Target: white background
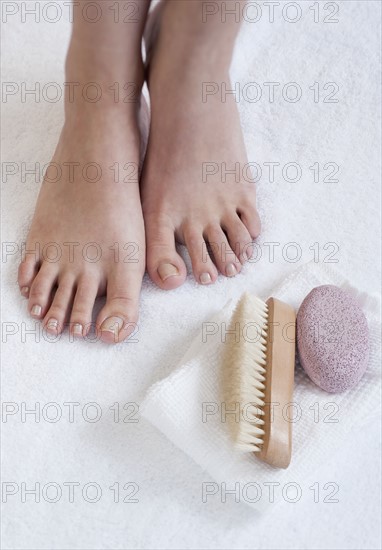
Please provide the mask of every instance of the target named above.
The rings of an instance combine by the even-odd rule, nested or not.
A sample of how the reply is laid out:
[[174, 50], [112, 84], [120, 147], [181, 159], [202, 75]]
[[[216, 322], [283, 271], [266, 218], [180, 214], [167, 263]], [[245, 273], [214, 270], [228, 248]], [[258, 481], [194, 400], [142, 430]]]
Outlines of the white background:
[[[263, 256], [232, 281], [221, 278], [212, 289], [197, 286], [190, 275], [182, 288], [168, 293], [160, 291], [146, 278], [144, 282], [138, 342], [111, 347], [89, 342], [70, 342], [66, 332], [56, 344], [22, 333], [36, 325], [26, 314], [26, 303], [19, 295], [16, 280], [18, 253], [3, 260], [3, 323], [15, 323], [18, 333], [3, 340], [2, 397], [4, 402], [26, 403], [27, 408], [56, 401], [64, 413], [58, 423], [36, 422], [30, 414], [23, 423], [20, 411], [2, 423], [3, 454], [2, 481], [28, 484], [55, 482], [65, 490], [59, 503], [35, 502], [32, 496], [23, 504], [20, 491], [3, 504], [3, 548], [17, 549], [234, 548], [380, 548], [380, 427], [373, 422], [360, 433], [354, 431], [312, 476], [297, 504], [280, 501], [261, 517], [229, 495], [225, 504], [218, 495], [202, 503], [202, 483], [212, 479], [143, 419], [136, 423], [114, 422], [110, 405], [141, 401], [150, 385], [171, 372], [205, 319], [224, 305], [229, 295], [235, 299], [246, 289], [265, 296], [283, 276], [313, 257], [309, 247], [318, 242], [322, 261], [326, 258], [325, 243], [336, 243], [335, 267], [361, 289], [375, 294], [379, 290], [380, 208], [379, 62], [380, 4], [376, 2], [339, 2], [338, 23], [323, 23], [330, 11], [321, 11], [319, 24], [313, 22], [312, 2], [299, 2], [303, 16], [294, 24], [286, 21], [279, 7], [271, 24], [265, 7], [259, 23], [246, 23], [237, 45], [231, 76], [238, 83], [258, 82], [264, 94], [256, 104], [241, 98], [240, 107], [250, 162], [299, 163], [303, 174], [297, 183], [287, 182], [276, 169], [276, 182], [268, 182], [266, 169], [258, 185], [259, 208], [263, 218], [263, 232], [259, 242]], [[3, 81], [31, 87], [36, 83], [64, 82], [63, 64], [70, 31], [66, 8], [59, 22], [35, 21], [32, 15], [23, 22], [19, 13], [2, 23]], [[63, 119], [63, 101], [51, 103], [16, 94], [3, 103], [3, 162], [46, 164], [51, 159]], [[20, 242], [25, 239], [39, 186], [32, 176], [15, 175], [2, 182], [3, 208], [2, 242]], [[338, 503], [315, 503], [309, 485], [333, 482], [339, 485]], [[311, 167], [315, 162], [339, 164], [338, 183], [313, 182]], [[131, 482], [138, 484], [137, 503], [114, 503], [110, 485]], [[338, 103], [315, 103], [309, 85], [336, 82]], [[300, 102], [290, 103], [279, 92], [287, 82], [297, 82], [303, 92]], [[81, 411], [88, 402], [98, 402], [103, 417], [93, 424], [84, 420]], [[102, 487], [102, 496], [97, 503], [86, 502], [80, 491], [90, 481]], [[281, 252], [285, 244], [297, 241], [303, 255], [297, 263], [288, 262]], [[274, 103], [269, 103], [265, 82], [280, 82]], [[64, 482], [80, 482], [73, 503], [69, 502]], [[73, 423], [69, 422], [65, 402], [78, 402]], [[279, 242], [273, 263], [269, 260], [267, 242]]]

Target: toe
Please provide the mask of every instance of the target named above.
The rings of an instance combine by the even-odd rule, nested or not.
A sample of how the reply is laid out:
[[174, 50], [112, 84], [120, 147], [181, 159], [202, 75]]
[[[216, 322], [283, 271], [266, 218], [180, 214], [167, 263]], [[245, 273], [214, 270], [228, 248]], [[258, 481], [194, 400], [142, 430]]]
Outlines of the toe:
[[146, 217], [145, 221], [146, 227], [147, 270], [153, 282], [162, 289], [167, 290], [173, 289], [179, 287], [185, 280], [187, 273], [186, 267], [183, 260], [177, 252], [175, 244], [175, 234], [174, 229], [170, 224], [169, 220], [151, 217]]
[[104, 343], [116, 343], [121, 342], [133, 333], [137, 327], [139, 303], [139, 298], [142, 281], [142, 274], [137, 270], [136, 272], [132, 271], [128, 273], [115, 272], [110, 274], [107, 283], [107, 296], [105, 305], [98, 315], [96, 323], [97, 332]]
[[211, 250], [216, 266], [222, 274], [228, 277], [232, 277], [241, 271], [241, 264], [235, 253], [231, 248], [227, 239], [226, 235], [220, 226], [213, 226], [207, 228], [204, 236]]
[[195, 229], [190, 228], [183, 230], [184, 236], [184, 240], [190, 256], [195, 280], [202, 285], [207, 285], [215, 282], [218, 275], [217, 270], [209, 254], [206, 243], [203, 237], [202, 230], [199, 231]]
[[99, 282], [96, 278], [84, 277], [79, 279], [73, 305], [70, 321], [70, 330], [74, 337], [82, 337], [87, 335], [91, 327], [92, 321], [92, 313], [94, 305], [100, 286]]
[[259, 215], [255, 206], [251, 205], [247, 205], [241, 209], [238, 209], [237, 213], [243, 223], [247, 229], [252, 239], [254, 240], [260, 235], [261, 229], [261, 223]]
[[43, 263], [33, 281], [30, 288], [29, 293], [28, 309], [32, 317], [39, 319], [44, 317], [51, 302], [53, 288], [57, 278], [57, 271], [56, 267], [48, 263]]
[[38, 271], [38, 263], [36, 258], [32, 256], [27, 255], [21, 262], [18, 269], [18, 283], [22, 296], [28, 298], [29, 296], [31, 286], [36, 275]]
[[252, 256], [253, 252], [252, 238], [247, 228], [240, 219], [238, 215], [235, 215], [226, 219], [222, 224], [223, 229], [227, 235], [230, 246], [235, 253], [236, 257], [240, 260], [242, 264], [246, 262]]
[[62, 332], [65, 323], [68, 318], [75, 290], [75, 280], [73, 275], [65, 275], [60, 278], [59, 279], [57, 288], [51, 305], [44, 317], [44, 327], [48, 333], [57, 334]]

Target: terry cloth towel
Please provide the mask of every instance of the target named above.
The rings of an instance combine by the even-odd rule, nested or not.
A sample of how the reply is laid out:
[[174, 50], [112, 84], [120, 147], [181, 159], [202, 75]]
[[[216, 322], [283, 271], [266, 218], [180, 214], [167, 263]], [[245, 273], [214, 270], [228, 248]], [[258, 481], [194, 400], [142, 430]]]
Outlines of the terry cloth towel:
[[222, 409], [219, 384], [222, 352], [221, 331], [228, 326], [231, 314], [235, 304], [230, 303], [211, 320], [204, 323], [200, 332], [173, 373], [150, 388], [142, 404], [141, 414], [166, 435], [170, 440], [187, 454], [215, 480], [205, 492], [205, 499], [217, 483], [232, 489], [239, 483], [239, 490], [246, 495], [241, 500], [261, 511], [268, 506], [272, 499], [261, 490], [265, 483], [279, 482], [281, 486], [292, 480], [301, 487], [313, 472], [317, 473], [321, 465], [331, 457], [344, 439], [350, 435], [350, 431], [368, 423], [373, 416], [380, 414], [380, 332], [379, 299], [356, 290], [335, 271], [322, 264], [309, 263], [296, 270], [271, 295], [291, 304], [297, 310], [302, 301], [313, 288], [325, 284], [334, 284], [352, 293], [358, 300], [368, 320], [371, 346], [368, 368], [360, 383], [353, 389], [341, 394], [329, 394], [313, 384], [296, 360], [294, 403], [286, 412], [293, 423], [292, 461], [287, 470], [275, 469], [257, 459], [253, 453], [241, 453], [235, 450], [230, 439], [228, 423], [222, 421]]

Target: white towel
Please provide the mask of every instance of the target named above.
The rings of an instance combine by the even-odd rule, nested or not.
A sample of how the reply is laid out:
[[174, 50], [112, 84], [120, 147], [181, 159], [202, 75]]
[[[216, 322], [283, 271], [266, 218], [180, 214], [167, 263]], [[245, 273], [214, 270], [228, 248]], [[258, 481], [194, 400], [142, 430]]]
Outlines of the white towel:
[[323, 264], [308, 263], [291, 274], [272, 294], [297, 308], [311, 289], [322, 284], [334, 284], [344, 288], [356, 296], [368, 319], [371, 346], [369, 364], [366, 372], [358, 386], [342, 394], [328, 394], [313, 384], [297, 362], [295, 381], [294, 404], [287, 412], [293, 421], [293, 450], [291, 464], [287, 470], [274, 469], [258, 460], [253, 453], [243, 454], [235, 451], [229, 437], [228, 424], [221, 421], [222, 407], [219, 398], [219, 373], [222, 353], [221, 332], [228, 323], [235, 304], [230, 303], [211, 320], [205, 323], [178, 366], [172, 374], [149, 389], [141, 408], [142, 415], [160, 430], [174, 443], [211, 475], [215, 483], [206, 483], [202, 490], [205, 502], [216, 491], [221, 492], [220, 497], [224, 498], [222, 487], [238, 490], [240, 500], [260, 510], [273, 503], [269, 483], [275, 482], [284, 487], [293, 480], [288, 499], [298, 498], [299, 487], [306, 486], [306, 480], [312, 472], [317, 473], [322, 463], [330, 457], [352, 430], [368, 422], [380, 410], [380, 324], [378, 299], [359, 292], [339, 275]]

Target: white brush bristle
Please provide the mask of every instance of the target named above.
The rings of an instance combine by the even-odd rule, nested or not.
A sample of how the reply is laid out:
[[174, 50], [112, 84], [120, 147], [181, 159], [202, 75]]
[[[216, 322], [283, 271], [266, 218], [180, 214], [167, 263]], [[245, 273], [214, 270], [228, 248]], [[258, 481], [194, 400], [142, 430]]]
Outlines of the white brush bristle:
[[233, 313], [230, 325], [230, 330], [226, 338], [223, 365], [223, 398], [227, 410], [233, 410], [239, 405], [240, 417], [231, 414], [227, 414], [236, 448], [246, 452], [257, 452], [261, 450], [264, 432], [264, 421], [262, 417], [264, 413], [265, 384], [268, 318], [268, 308], [266, 303], [252, 295], [246, 293], [241, 299]]

